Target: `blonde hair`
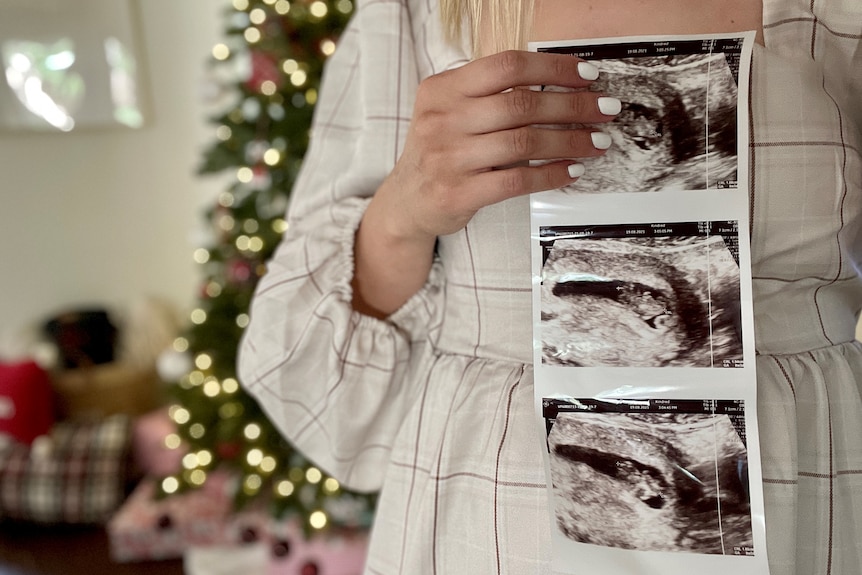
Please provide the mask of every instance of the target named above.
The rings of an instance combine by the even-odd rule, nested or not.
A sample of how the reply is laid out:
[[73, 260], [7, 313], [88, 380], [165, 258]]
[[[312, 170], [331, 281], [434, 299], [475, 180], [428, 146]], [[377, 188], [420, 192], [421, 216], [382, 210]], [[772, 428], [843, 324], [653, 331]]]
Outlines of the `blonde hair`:
[[510, 49], [522, 49], [526, 47], [526, 33], [535, 0], [439, 0], [443, 22], [452, 41], [457, 43], [462, 40], [465, 24], [469, 24], [471, 36], [471, 45], [474, 56], [481, 56], [479, 41], [483, 33], [491, 35], [483, 45], [495, 52]]

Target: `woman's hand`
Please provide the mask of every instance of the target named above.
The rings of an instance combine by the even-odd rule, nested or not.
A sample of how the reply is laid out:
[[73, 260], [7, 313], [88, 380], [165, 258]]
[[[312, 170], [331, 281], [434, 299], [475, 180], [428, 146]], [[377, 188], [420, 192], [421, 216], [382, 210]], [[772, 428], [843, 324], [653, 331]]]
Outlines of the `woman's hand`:
[[[402, 225], [402, 234], [424, 234], [431, 237], [452, 233], [464, 227], [475, 212], [482, 207], [519, 195], [561, 187], [571, 183], [583, 168], [578, 165], [569, 170], [575, 159], [605, 153], [594, 142], [589, 129], [545, 129], [541, 125], [606, 122], [619, 112], [619, 101], [584, 90], [599, 74], [596, 68], [571, 56], [514, 51], [508, 51], [474, 61], [464, 66], [428, 78], [419, 86], [410, 130], [403, 153], [391, 175], [380, 191], [380, 201], [388, 202]], [[572, 92], [542, 92], [528, 89], [536, 85], [553, 85], [582, 89]], [[564, 160], [540, 166], [527, 166], [529, 160]], [[611, 142], [599, 133], [600, 146], [605, 149]], [[608, 114], [601, 113], [600, 104], [604, 105]]]
[[[358, 231], [355, 255], [354, 306], [363, 312], [384, 317], [402, 305], [424, 282], [431, 264], [435, 238], [461, 230], [480, 208], [520, 195], [566, 186], [583, 173], [583, 166], [574, 159], [599, 155], [610, 145], [610, 137], [591, 129], [562, 129], [558, 125], [591, 124], [609, 121], [620, 111], [620, 101], [585, 89], [598, 74], [596, 67], [568, 55], [509, 51], [479, 59], [459, 68], [430, 77], [419, 85], [410, 129], [402, 155], [393, 170], [372, 199]], [[537, 85], [552, 85], [576, 89], [568, 92], [548, 92], [528, 89]], [[528, 165], [531, 160], [546, 161], [540, 165]]]

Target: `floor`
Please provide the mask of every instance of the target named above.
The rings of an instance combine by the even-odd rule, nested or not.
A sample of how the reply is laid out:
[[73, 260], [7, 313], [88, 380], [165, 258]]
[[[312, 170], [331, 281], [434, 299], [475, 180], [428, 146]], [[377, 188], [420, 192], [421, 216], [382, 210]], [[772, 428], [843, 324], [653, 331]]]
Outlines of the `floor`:
[[47, 527], [8, 523], [0, 523], [0, 575], [183, 575], [182, 560], [117, 564], [110, 560], [107, 533], [100, 527]]

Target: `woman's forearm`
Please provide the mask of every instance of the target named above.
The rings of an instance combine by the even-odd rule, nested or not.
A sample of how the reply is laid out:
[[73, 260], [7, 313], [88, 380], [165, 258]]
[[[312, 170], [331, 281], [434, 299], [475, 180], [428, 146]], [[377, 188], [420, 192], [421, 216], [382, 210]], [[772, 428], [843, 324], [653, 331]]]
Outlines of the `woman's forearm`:
[[357, 231], [354, 250], [353, 307], [361, 313], [382, 319], [390, 315], [398, 309], [425, 284], [431, 268], [436, 237], [412, 233], [405, 229], [405, 223], [386, 203], [388, 188], [393, 183], [387, 180], [369, 205]]

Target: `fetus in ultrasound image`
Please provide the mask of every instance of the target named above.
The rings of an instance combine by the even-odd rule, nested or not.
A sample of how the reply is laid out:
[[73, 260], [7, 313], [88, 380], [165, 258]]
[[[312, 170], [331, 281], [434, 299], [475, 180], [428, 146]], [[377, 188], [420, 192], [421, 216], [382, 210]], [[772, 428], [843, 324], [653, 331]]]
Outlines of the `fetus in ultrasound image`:
[[734, 555], [750, 554], [753, 542], [745, 446], [726, 414], [602, 413], [575, 412], [559, 414], [548, 436], [548, 442], [556, 524], [561, 533], [573, 541], [626, 549]]
[[543, 364], [583, 367], [740, 367], [742, 359], [739, 268], [721, 236], [676, 236], [651, 238], [588, 238], [555, 240], [544, 265], [541, 292], [541, 335]]
[[736, 186], [737, 168], [737, 87], [723, 53], [680, 56], [629, 58], [595, 61], [602, 71], [593, 88], [623, 100], [623, 109], [615, 120], [598, 128], [612, 136], [613, 145], [605, 156], [583, 160], [587, 168], [585, 175], [564, 190], [579, 193], [638, 192], [712, 189]]

